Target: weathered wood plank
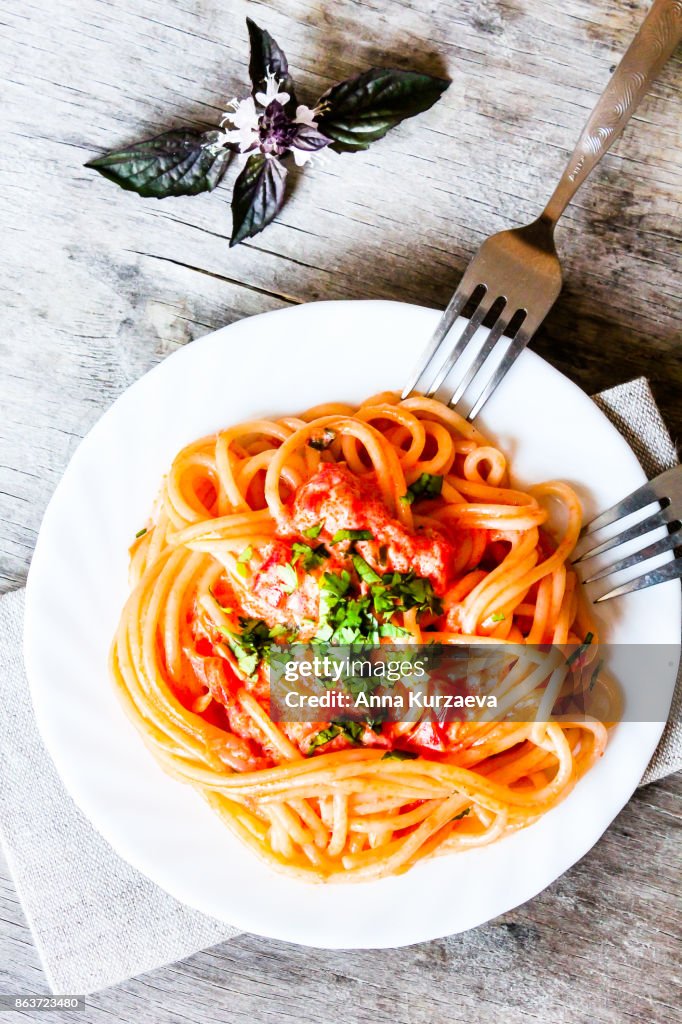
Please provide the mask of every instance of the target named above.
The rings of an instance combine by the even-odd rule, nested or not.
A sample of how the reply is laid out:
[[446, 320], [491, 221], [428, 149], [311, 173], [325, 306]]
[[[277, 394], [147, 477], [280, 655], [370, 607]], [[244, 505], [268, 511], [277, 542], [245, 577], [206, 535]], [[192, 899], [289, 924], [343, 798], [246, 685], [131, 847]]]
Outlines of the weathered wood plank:
[[[443, 307], [474, 249], [488, 233], [530, 219], [545, 201], [593, 103], [647, 8], [646, 0], [614, 5], [607, 0], [429, 0], [273, 0], [269, 3], [172, 0], [0, 0], [3, 41], [0, 75], [8, 142], [0, 150], [0, 262], [4, 287], [0, 435], [0, 592], [23, 583], [44, 507], [78, 441], [123, 388], [175, 348], [224, 323], [287, 304], [326, 298], [384, 297]], [[82, 1020], [253, 1020], [436, 1023], [456, 1020], [574, 1022], [670, 1021], [680, 1018], [674, 943], [679, 939], [677, 825], [678, 778], [640, 792], [591, 855], [531, 904], [464, 936], [396, 952], [328, 954], [245, 937], [91, 999]], [[229, 251], [229, 199], [236, 166], [214, 195], [157, 202], [121, 192], [81, 166], [92, 154], [184, 122], [216, 122], [228, 99], [246, 89], [246, 12], [270, 29], [286, 48], [302, 95], [311, 101], [331, 83], [375, 63], [447, 73], [454, 83], [434, 110], [400, 127], [368, 153], [329, 160], [299, 176], [280, 220], [261, 237]], [[675, 436], [682, 431], [678, 326], [681, 305], [679, 57], [670, 63], [633, 122], [567, 212], [557, 237], [566, 268], [566, 287], [534, 346], [590, 392], [643, 372], [649, 377]], [[44, 990], [40, 967], [7, 874], [0, 875], [0, 984], [5, 991]]]

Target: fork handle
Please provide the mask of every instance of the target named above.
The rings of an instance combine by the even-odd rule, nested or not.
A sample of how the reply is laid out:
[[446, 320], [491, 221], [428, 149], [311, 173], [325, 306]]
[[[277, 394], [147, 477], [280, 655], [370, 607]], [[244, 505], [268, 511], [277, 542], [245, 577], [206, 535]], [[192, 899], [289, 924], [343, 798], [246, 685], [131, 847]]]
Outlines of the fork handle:
[[577, 190], [623, 130], [661, 69], [682, 39], [682, 0], [655, 0], [650, 10], [636, 35], [605, 88], [586, 124], [559, 183], [540, 219], [553, 227]]

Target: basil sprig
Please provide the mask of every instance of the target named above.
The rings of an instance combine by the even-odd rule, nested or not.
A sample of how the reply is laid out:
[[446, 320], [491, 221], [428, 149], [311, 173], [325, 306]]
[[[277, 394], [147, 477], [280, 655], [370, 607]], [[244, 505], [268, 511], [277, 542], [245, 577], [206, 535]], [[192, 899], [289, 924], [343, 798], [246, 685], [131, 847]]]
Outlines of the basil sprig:
[[449, 81], [424, 74], [394, 69], [373, 68], [332, 87], [317, 101], [323, 112], [319, 120], [321, 131], [333, 140], [331, 147], [338, 152], [353, 152], [367, 149], [371, 143], [380, 139], [393, 127], [403, 120], [429, 109], [449, 86]]
[[[417, 72], [387, 68], [373, 68], [330, 87], [311, 108], [299, 104], [285, 53], [270, 34], [247, 17], [250, 46], [249, 74], [252, 94], [226, 113], [219, 127], [207, 130], [194, 127], [179, 127], [87, 161], [86, 165], [121, 187], [147, 197], [191, 196], [217, 188], [236, 152], [247, 154], [246, 162], [236, 180], [233, 188], [231, 247], [259, 233], [276, 217], [284, 202], [288, 163], [293, 158], [300, 166], [316, 152], [327, 147], [340, 153], [365, 150], [403, 120], [430, 109], [450, 84], [448, 80]], [[227, 130], [225, 123], [234, 123], [234, 129]]]
[[234, 186], [232, 202], [233, 225], [231, 245], [236, 244], [248, 237], [252, 237], [261, 231], [273, 220], [283, 203], [287, 168], [276, 159], [267, 159], [262, 153], [254, 153], [249, 157]]
[[120, 150], [111, 152], [87, 162], [85, 166], [95, 170], [124, 189], [137, 192], [140, 196], [160, 198], [191, 195], [213, 190], [221, 180], [233, 156], [233, 150], [224, 146], [221, 140], [222, 132], [215, 130], [203, 132], [192, 128], [184, 128], [170, 131]]

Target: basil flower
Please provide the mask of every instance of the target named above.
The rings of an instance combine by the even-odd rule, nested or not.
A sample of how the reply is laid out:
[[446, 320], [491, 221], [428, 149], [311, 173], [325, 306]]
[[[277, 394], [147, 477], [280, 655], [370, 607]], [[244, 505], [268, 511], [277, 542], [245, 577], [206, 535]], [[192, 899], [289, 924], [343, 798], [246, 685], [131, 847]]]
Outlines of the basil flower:
[[241, 153], [252, 152], [257, 149], [267, 158], [282, 158], [290, 151], [297, 166], [303, 166], [315, 153], [330, 144], [332, 140], [318, 131], [318, 125], [315, 119], [316, 112], [304, 105], [297, 105], [294, 118], [290, 117], [285, 109], [291, 98], [288, 92], [281, 90], [276, 76], [269, 69], [266, 76], [266, 88], [245, 99], [230, 101], [231, 111], [226, 113], [221, 122], [221, 128], [230, 123], [233, 127], [223, 131], [225, 142], [229, 145], [236, 145]]
[[248, 155], [246, 162], [235, 182], [231, 204], [233, 218], [231, 246], [259, 233], [274, 219], [284, 203], [287, 168], [285, 162], [291, 157], [297, 166], [303, 166], [317, 153], [327, 148], [339, 153], [363, 151], [403, 120], [430, 108], [449, 85], [450, 81], [411, 71], [374, 68], [331, 87], [312, 108], [298, 103], [286, 56], [271, 35], [247, 18], [251, 50], [249, 68], [252, 89], [250, 97], [232, 100], [218, 128], [207, 130], [188, 128], [175, 129], [92, 160], [85, 164], [122, 187], [145, 197], [187, 196], [213, 190], [221, 181], [235, 153]]

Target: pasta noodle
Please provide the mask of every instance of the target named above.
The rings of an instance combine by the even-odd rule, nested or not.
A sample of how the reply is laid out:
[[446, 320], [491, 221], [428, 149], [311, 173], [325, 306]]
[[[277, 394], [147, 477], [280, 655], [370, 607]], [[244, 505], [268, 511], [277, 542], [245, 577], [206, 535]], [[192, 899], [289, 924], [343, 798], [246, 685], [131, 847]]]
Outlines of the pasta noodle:
[[[384, 638], [386, 623], [409, 644], [580, 644], [597, 633], [580, 599], [578, 582], [568, 562], [582, 524], [579, 500], [568, 486], [555, 480], [521, 492], [510, 483], [506, 457], [458, 414], [435, 400], [383, 393], [355, 408], [341, 403], [321, 405], [297, 417], [247, 422], [190, 444], [178, 454], [163, 484], [154, 516], [131, 547], [131, 589], [110, 654], [113, 678], [131, 719], [165, 770], [198, 790], [234, 833], [272, 865], [307, 880], [354, 881], [401, 873], [425, 857], [487, 844], [535, 821], [563, 799], [606, 748], [607, 726], [597, 721], [398, 723], [382, 728], [369, 722], [352, 735], [326, 722], [277, 723], [269, 715], [268, 665], [262, 657], [264, 642], [347, 634], [349, 618], [338, 624], [345, 600]], [[554, 542], [546, 531], [549, 501], [558, 501], [566, 514], [562, 537]], [[380, 591], [391, 612], [384, 615], [365, 598]], [[522, 681], [509, 677], [509, 701]]]

